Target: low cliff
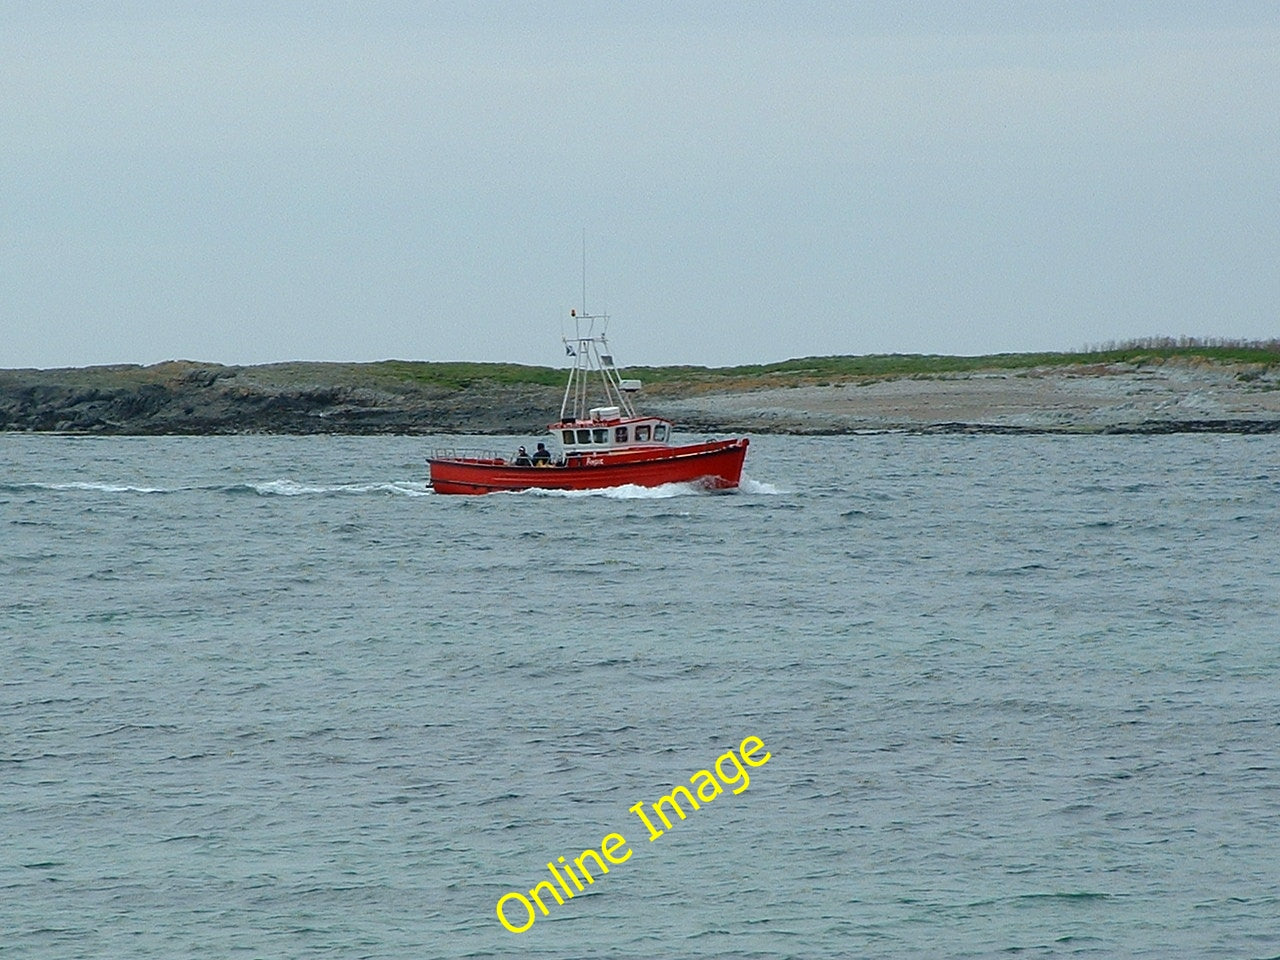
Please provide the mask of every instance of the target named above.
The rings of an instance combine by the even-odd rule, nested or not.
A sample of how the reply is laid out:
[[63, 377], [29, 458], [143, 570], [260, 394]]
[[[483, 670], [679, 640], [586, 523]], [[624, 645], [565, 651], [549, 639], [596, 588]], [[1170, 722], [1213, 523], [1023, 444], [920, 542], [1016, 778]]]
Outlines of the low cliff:
[[107, 434], [215, 434], [257, 432], [301, 434], [322, 433], [376, 434], [380, 433], [523, 432], [543, 428], [561, 400], [558, 388], [536, 383], [503, 383], [484, 379], [426, 382], [400, 374], [389, 364], [296, 363], [240, 367], [176, 361], [152, 366], [110, 366], [76, 369], [0, 371], [0, 430], [47, 431]]

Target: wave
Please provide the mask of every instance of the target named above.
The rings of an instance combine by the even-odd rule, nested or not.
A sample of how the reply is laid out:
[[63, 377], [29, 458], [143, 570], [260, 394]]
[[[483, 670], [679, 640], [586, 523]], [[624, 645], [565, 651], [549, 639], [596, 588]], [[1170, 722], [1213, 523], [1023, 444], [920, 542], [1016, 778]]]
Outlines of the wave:
[[220, 488], [225, 493], [251, 493], [263, 496], [292, 496], [354, 494], [390, 494], [414, 497], [435, 495], [433, 490], [423, 481], [398, 481], [363, 483], [321, 484], [305, 484], [286, 478], [281, 478], [270, 481], [242, 483]]
[[557, 490], [541, 488], [533, 488], [517, 492], [516, 495], [577, 499], [593, 497], [622, 500], [664, 499], [690, 495], [699, 496], [713, 493], [697, 483], [670, 483], [652, 487], [646, 487], [633, 484], [627, 484], [614, 487], [580, 490]]
[[[433, 496], [434, 492], [426, 482], [402, 480], [376, 482], [323, 484], [302, 482], [289, 478], [277, 478], [273, 480], [209, 486], [165, 487], [108, 482], [22, 483], [0, 484], [0, 492], [18, 493], [35, 491], [108, 493], [115, 494], [164, 494], [195, 491], [208, 491], [236, 495], [276, 496], [385, 495], [416, 497]], [[717, 495], [736, 492], [711, 490], [695, 482], [663, 484], [652, 488], [631, 484], [616, 487], [588, 490], [554, 490], [537, 488], [521, 491], [517, 495], [569, 498], [598, 497], [621, 500], [652, 500], [688, 496]], [[753, 496], [781, 496], [785, 491], [775, 485], [743, 477], [737, 492]]]
[[286, 478], [281, 478], [270, 481], [208, 486], [163, 487], [104, 482], [30, 483], [0, 484], [0, 492], [18, 493], [37, 491], [67, 492], [74, 491], [120, 494], [161, 494], [196, 491], [269, 496], [275, 495], [284, 496], [348, 494], [390, 494], [414, 497], [433, 495], [433, 490], [423, 481], [395, 481], [364, 483], [320, 484], [306, 484]]
[[740, 493], [750, 495], [782, 495], [784, 491], [772, 484], [743, 478], [737, 490], [712, 490], [697, 482], [670, 483], [651, 487], [628, 484], [606, 488], [583, 490], [557, 490], [538, 488], [521, 491], [520, 495], [568, 498], [599, 497], [623, 500], [667, 499], [672, 497], [719, 495]]
[[99, 482], [81, 482], [51, 483], [29, 482], [31, 483], [0, 484], [0, 491], [9, 492], [21, 492], [35, 490], [62, 491], [82, 491], [116, 493], [172, 493], [176, 488], [170, 488]]
[[740, 481], [739, 490], [743, 493], [750, 495], [765, 495], [770, 496], [783, 495], [787, 492], [776, 485], [744, 477]]

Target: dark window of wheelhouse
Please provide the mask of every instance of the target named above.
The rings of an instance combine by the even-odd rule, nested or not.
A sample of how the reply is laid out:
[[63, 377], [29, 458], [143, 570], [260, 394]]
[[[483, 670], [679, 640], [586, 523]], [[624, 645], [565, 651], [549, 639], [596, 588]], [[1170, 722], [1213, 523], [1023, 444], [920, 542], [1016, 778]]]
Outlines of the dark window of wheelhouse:
[[602, 444], [608, 443], [608, 432], [607, 428], [595, 428], [593, 431], [593, 439], [595, 443]]
[[579, 429], [577, 432], [577, 444], [591, 444], [591, 430], [587, 429]]
[[564, 430], [562, 433], [564, 443], [568, 445], [574, 445], [574, 431], [570, 430]]
[[615, 443], [624, 443], [628, 442], [628, 427], [624, 426], [615, 427], [614, 440]]
[[654, 425], [654, 440], [660, 442], [666, 440], [667, 432], [667, 426], [664, 424]]
[[635, 437], [637, 442], [644, 442], [650, 439], [650, 425], [640, 425], [635, 428]]

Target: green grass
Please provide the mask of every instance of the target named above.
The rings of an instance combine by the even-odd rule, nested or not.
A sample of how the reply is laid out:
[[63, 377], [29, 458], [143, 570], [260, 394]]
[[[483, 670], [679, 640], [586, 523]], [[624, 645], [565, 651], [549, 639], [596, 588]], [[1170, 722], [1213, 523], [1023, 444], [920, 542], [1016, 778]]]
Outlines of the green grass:
[[[622, 372], [660, 390], [689, 391], [825, 384], [864, 383], [883, 378], [928, 377], [974, 372], [1075, 366], [1094, 367], [1116, 364], [1139, 366], [1174, 362], [1202, 362], [1248, 366], [1241, 379], [1280, 367], [1280, 341], [1240, 341], [1151, 338], [1071, 352], [1008, 353], [980, 356], [959, 356], [928, 354], [887, 354], [797, 358], [771, 363], [708, 368], [696, 366], [627, 367]], [[486, 384], [562, 387], [566, 369], [508, 363], [437, 362], [388, 360], [371, 363], [326, 363], [292, 362], [237, 368], [181, 360], [144, 367], [130, 365], [41, 372], [37, 379], [69, 381], [81, 386], [161, 382], [204, 370], [281, 388], [316, 383], [385, 389], [453, 391]]]
[[537, 384], [551, 386], [563, 385], [566, 373], [554, 368], [505, 363], [427, 362], [389, 360], [366, 365], [372, 374], [425, 385], [450, 387], [460, 389], [479, 382], [506, 384]]
[[[923, 377], [989, 370], [1013, 370], [1040, 367], [1091, 366], [1118, 364], [1141, 366], [1181, 360], [1229, 364], [1246, 364], [1269, 368], [1280, 366], [1280, 343], [1227, 342], [1209, 345], [1143, 341], [1072, 352], [1010, 353], [976, 356], [959, 356], [928, 354], [891, 354], [797, 358], [771, 363], [723, 367], [673, 366], [624, 368], [624, 373], [653, 385], [716, 386], [797, 383], [836, 383], [886, 377]], [[497, 363], [437, 363], [402, 361], [387, 361], [367, 365], [371, 373], [397, 380], [459, 389], [479, 382], [560, 386], [566, 376], [564, 369]]]
[[634, 368], [628, 372], [648, 377], [653, 381], [712, 378], [749, 378], [775, 376], [840, 379], [894, 376], [925, 376], [976, 371], [1088, 365], [1124, 364], [1143, 365], [1178, 359], [1198, 359], [1222, 363], [1280, 366], [1280, 344], [1237, 344], [1217, 346], [1148, 346], [1135, 344], [1074, 352], [1016, 353], [973, 356], [903, 354], [815, 357], [792, 359], [775, 363], [717, 368], [676, 367]]

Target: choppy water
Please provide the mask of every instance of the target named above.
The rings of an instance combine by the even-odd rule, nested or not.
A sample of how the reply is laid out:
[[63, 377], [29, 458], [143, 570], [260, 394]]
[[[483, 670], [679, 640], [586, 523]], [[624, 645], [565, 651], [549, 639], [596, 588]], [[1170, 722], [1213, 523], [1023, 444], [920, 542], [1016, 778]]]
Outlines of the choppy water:
[[[0, 837], [0, 955], [26, 958], [177, 957], [1254, 957], [1280, 956], [1280, 438], [1210, 437], [889, 437], [755, 439], [742, 493], [710, 496], [682, 488], [594, 495], [433, 496], [424, 485], [427, 442], [400, 438], [85, 439], [0, 435]], [[519, 936], [498, 925], [496, 900], [547, 878], [547, 861], [576, 855], [611, 831], [626, 835], [633, 856]], [[629, 805], [654, 801], [749, 735], [761, 737], [772, 757], [738, 796], [727, 792], [651, 843]]]

